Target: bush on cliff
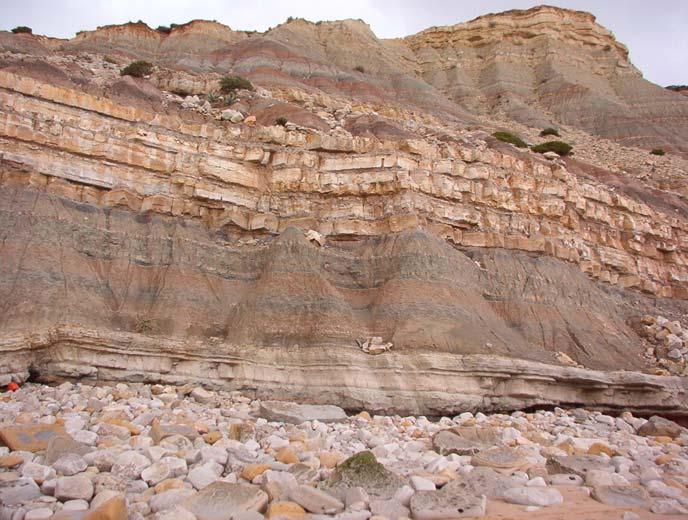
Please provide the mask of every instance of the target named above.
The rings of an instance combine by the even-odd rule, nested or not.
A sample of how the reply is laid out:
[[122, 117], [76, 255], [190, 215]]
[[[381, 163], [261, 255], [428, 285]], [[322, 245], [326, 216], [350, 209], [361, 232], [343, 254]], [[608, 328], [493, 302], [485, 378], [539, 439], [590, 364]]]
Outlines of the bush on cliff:
[[531, 150], [538, 153], [554, 152], [561, 156], [565, 156], [569, 154], [572, 150], [572, 146], [567, 143], [560, 141], [549, 141], [532, 147]]
[[32, 34], [32, 30], [30, 27], [24, 26], [17, 26], [11, 30], [12, 33], [17, 34], [25, 33], [26, 34]]
[[665, 151], [664, 150], [659, 148], [655, 148], [650, 152], [652, 155], [663, 156], [665, 155]]
[[130, 76], [140, 78], [147, 75], [151, 74], [153, 66], [150, 62], [139, 60], [133, 62], [121, 70], [121, 76]]
[[520, 148], [524, 148], [528, 146], [521, 138], [513, 134], [506, 132], [499, 131], [492, 134], [492, 136], [501, 141], [507, 143], [512, 144]]
[[550, 135], [559, 137], [559, 135], [558, 130], [554, 128], [549, 127], [544, 129], [540, 132], [540, 137], [550, 136]]
[[228, 94], [241, 89], [249, 90], [253, 90], [254, 88], [252, 84], [248, 79], [238, 76], [224, 76], [220, 81], [220, 88], [222, 92]]

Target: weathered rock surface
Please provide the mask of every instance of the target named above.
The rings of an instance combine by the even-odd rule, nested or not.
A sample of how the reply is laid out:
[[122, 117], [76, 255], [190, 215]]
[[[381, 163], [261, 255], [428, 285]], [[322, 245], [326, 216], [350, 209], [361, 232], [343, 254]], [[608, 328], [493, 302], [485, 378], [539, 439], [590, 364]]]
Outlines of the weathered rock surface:
[[[295, 19], [262, 35], [242, 33], [213, 22], [195, 21], [166, 33], [133, 23], [85, 32], [68, 41], [0, 32], [0, 158], [0, 373], [3, 383], [28, 379], [191, 383], [200, 405], [211, 388], [250, 390], [262, 399], [287, 399], [382, 412], [442, 414], [565, 404], [601, 409], [687, 414], [683, 328], [673, 325], [662, 355], [646, 359], [646, 339], [633, 324], [638, 315], [662, 312], [672, 324], [688, 311], [688, 208], [684, 195], [687, 98], [646, 83], [628, 61], [627, 50], [588, 14], [546, 7], [485, 17], [458, 26], [433, 28], [402, 40], [379, 41], [364, 23], [352, 20], [315, 24]], [[549, 160], [490, 138], [495, 121], [481, 116], [495, 111], [536, 131], [557, 121], [586, 148], [624, 150], [609, 141], [597, 142], [581, 128], [630, 144], [666, 147], [670, 156], [641, 165], [646, 174], [604, 169], [577, 159], [597, 156], [591, 149], [574, 158]], [[221, 74], [236, 69], [253, 79], [257, 87], [231, 103], [213, 98]], [[137, 437], [137, 429], [111, 423], [92, 431], [75, 429], [74, 438], [91, 447], [102, 437]], [[157, 62], [151, 79], [119, 76], [124, 54]], [[669, 193], [655, 170], [673, 172]], [[154, 441], [160, 445], [174, 433], [158, 431]], [[632, 163], [647, 155], [647, 150], [634, 149]], [[482, 55], [499, 56], [500, 68]]]
[[604, 471], [613, 472], [613, 468], [610, 467], [607, 461], [604, 457], [593, 455], [572, 455], [570, 456], [556, 456], [549, 460], [547, 465], [550, 472], [560, 474], [564, 473], [577, 475], [585, 479], [588, 472], [595, 471]]
[[344, 496], [349, 489], [356, 488], [364, 488], [370, 496], [380, 499], [391, 499], [403, 483], [401, 478], [388, 470], [376, 460], [375, 456], [370, 452], [360, 452], [347, 459], [336, 468], [333, 474], [322, 486], [324, 490], [329, 491], [336, 495]]
[[[134, 23], [81, 32], [72, 41], [0, 34], [0, 50], [41, 56], [57, 51], [72, 55], [88, 52], [121, 53], [187, 71], [210, 71], [217, 73], [239, 70], [257, 80], [283, 87], [301, 85], [319, 89], [322, 95], [355, 93], [362, 99], [389, 103], [395, 101], [469, 120], [469, 113], [482, 114], [503, 111], [511, 118], [542, 127], [564, 122], [624, 142], [686, 151], [688, 98], [648, 82], [630, 62], [627, 48], [587, 13], [545, 6], [493, 14], [452, 26], [434, 27], [399, 40], [379, 40], [365, 23], [359, 20], [313, 23], [297, 18], [258, 35], [234, 30], [215, 22], [196, 20], [165, 33], [151, 29], [144, 24]], [[215, 88], [217, 78], [157, 72], [154, 80], [167, 89], [199, 94]]]
[[223, 520], [227, 517], [228, 513], [235, 514], [252, 511], [261, 511], [266, 507], [268, 500], [267, 494], [258, 487], [245, 484], [233, 484], [222, 482], [217, 482], [206, 487], [202, 491], [183, 502], [183, 507], [194, 514], [198, 520]]
[[600, 486], [593, 488], [592, 496], [604, 504], [612, 505], [617, 507], [632, 508], [648, 508], [650, 503], [649, 498], [649, 494], [643, 488], [635, 486]]
[[483, 495], [489, 498], [503, 498], [506, 491], [514, 486], [514, 481], [509, 477], [501, 474], [490, 468], [480, 467], [476, 467], [467, 475], [460, 475], [445, 485], [442, 489], [443, 493], [452, 494], [475, 496]]
[[302, 485], [292, 489], [289, 493], [290, 498], [295, 502], [301, 506], [307, 511], [317, 514], [335, 514], [343, 511], [344, 505], [342, 502], [325, 492], [307, 485]]
[[17, 451], [25, 451], [34, 452], [47, 449], [49, 444], [50, 439], [56, 436], [67, 435], [64, 429], [61, 425], [51, 424], [38, 424], [27, 427], [25, 426], [7, 426], [0, 428], [0, 441], [12, 450]]
[[445, 455], [455, 453], [459, 455], [470, 455], [482, 450], [485, 446], [474, 441], [460, 437], [460, 436], [448, 430], [444, 430], [435, 435], [433, 439], [433, 446], [440, 454]]
[[672, 438], [676, 438], [682, 433], [686, 432], [686, 429], [680, 426], [674, 422], [658, 416], [653, 416], [638, 429], [638, 434], [645, 436], [664, 436]]
[[544, 507], [549, 506], [563, 502], [563, 498], [560, 492], [555, 489], [549, 489], [538, 487], [516, 487], [510, 489], [505, 492], [503, 497], [507, 502], [522, 505]]
[[331, 422], [340, 421], [346, 418], [346, 413], [340, 407], [329, 405], [308, 405], [279, 401], [262, 401], [260, 410], [261, 416], [270, 421], [277, 421], [298, 424], [307, 421], [315, 420], [326, 423]]
[[453, 518], [474, 517], [480, 517], [485, 515], [486, 500], [485, 496], [480, 496], [444, 493], [440, 491], [421, 491], [412, 496], [410, 506], [414, 519], [423, 520], [440, 520]]

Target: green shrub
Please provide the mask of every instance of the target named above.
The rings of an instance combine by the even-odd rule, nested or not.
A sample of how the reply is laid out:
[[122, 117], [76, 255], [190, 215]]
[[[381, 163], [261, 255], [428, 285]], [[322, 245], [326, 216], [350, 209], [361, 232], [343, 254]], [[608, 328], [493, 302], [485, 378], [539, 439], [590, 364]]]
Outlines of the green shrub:
[[254, 88], [250, 81], [242, 77], [238, 76], [224, 76], [220, 81], [220, 88], [222, 92], [228, 94], [241, 89], [249, 90], [253, 90]]
[[492, 136], [501, 141], [507, 143], [512, 144], [520, 148], [524, 148], [528, 146], [521, 138], [513, 134], [506, 132], [499, 131], [492, 134]]
[[532, 147], [531, 150], [538, 153], [554, 152], [561, 156], [565, 156], [569, 154], [572, 150], [572, 146], [567, 143], [560, 141], [549, 141]]
[[32, 30], [30, 27], [24, 26], [17, 26], [10, 31], [15, 34], [19, 34], [23, 33], [32, 34]]
[[652, 149], [650, 153], [653, 155], [662, 156], [666, 155], [664, 150], [659, 148], [654, 148], [656, 149]]
[[354, 70], [361, 73], [365, 73], [365, 70], [363, 66], [359, 65], [358, 64], [355, 68], [354, 66]]
[[215, 103], [215, 102], [219, 101], [219, 97], [217, 93], [212, 92], [207, 94], [207, 101], [211, 103]]
[[158, 26], [156, 29], [156, 31], [166, 34], [170, 34], [172, 30], [170, 27], [166, 26]]
[[550, 135], [559, 137], [559, 135], [558, 130], [554, 128], [549, 127], [542, 130], [539, 135], [542, 137], [549, 136], [551, 136]]
[[276, 119], [276, 124], [282, 126], [286, 126], [286, 125], [288, 122], [287, 118], [282, 116], [281, 116], [277, 118]]
[[126, 75], [139, 78], [151, 74], [153, 66], [152, 64], [146, 61], [138, 60], [131, 63], [127, 66], [121, 70], [121, 75], [126, 77]]

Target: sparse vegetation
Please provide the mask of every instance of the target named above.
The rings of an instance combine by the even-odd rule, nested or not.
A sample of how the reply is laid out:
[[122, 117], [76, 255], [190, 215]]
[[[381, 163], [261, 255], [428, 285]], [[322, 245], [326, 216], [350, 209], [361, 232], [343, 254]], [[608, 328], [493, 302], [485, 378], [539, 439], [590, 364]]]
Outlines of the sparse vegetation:
[[214, 103], [218, 101], [219, 99], [219, 98], [218, 94], [217, 94], [213, 92], [207, 94], [207, 101], [211, 103]]
[[126, 75], [139, 78], [151, 74], [153, 66], [152, 64], [146, 61], [138, 60], [131, 63], [127, 66], [121, 70], [121, 75], [126, 77]]
[[560, 135], [557, 129], [549, 127], [542, 130], [539, 135], [542, 137], [549, 136], [551, 136], [550, 135], [559, 137]]
[[363, 66], [359, 65], [358, 65], [354, 67], [354, 70], [361, 73], [365, 73], [365, 68]]
[[136, 317], [135, 332], [143, 334], [151, 331], [153, 327], [152, 320], [142, 315], [138, 314]]
[[562, 141], [549, 141], [532, 147], [531, 150], [538, 153], [554, 152], [561, 156], [565, 156], [569, 154], [572, 150], [572, 146]]
[[282, 116], [281, 116], [277, 118], [276, 119], [276, 124], [282, 126], [286, 126], [286, 125], [288, 122], [287, 118]]
[[650, 153], [653, 155], [659, 156], [663, 156], [665, 155], [665, 151], [663, 149], [659, 148], [654, 148], [656, 149], [652, 149]]
[[32, 30], [30, 27], [26, 26], [17, 26], [11, 30], [12, 33], [17, 34], [32, 34]]
[[676, 91], [688, 90], [688, 85], [670, 85], [666, 87], [665, 88], [669, 90]]
[[220, 81], [220, 89], [223, 93], [228, 94], [235, 92], [237, 90], [245, 89], [246, 90], [254, 90], [252, 83], [248, 79], [238, 76], [224, 76]]
[[499, 131], [492, 134], [492, 136], [501, 141], [511, 144], [520, 148], [526, 148], [527, 144], [518, 136], [508, 132]]
[[110, 56], [104, 56], [103, 60], [108, 63], [113, 64], [117, 64], [117, 60]]
[[168, 26], [158, 26], [156, 29], [156, 31], [166, 34], [170, 34], [172, 30], [172, 28]]

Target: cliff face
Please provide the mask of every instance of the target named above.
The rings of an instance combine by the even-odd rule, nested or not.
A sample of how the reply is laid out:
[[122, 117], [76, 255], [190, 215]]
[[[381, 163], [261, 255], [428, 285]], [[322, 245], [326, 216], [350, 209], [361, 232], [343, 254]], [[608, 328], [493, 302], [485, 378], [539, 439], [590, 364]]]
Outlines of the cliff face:
[[628, 49], [587, 13], [545, 6], [484, 16], [469, 22], [445, 27], [434, 27], [400, 40], [379, 40], [364, 22], [355, 20], [312, 23], [298, 18], [261, 34], [235, 31], [216, 22], [194, 21], [165, 34], [136, 23], [82, 32], [70, 41], [0, 34], [0, 49], [35, 54], [54, 52], [74, 53], [83, 52], [120, 53], [172, 67], [196, 71], [224, 73], [232, 70], [267, 84], [313, 89], [380, 102], [399, 102], [466, 122], [475, 121], [471, 116], [503, 113], [506, 117], [537, 127], [565, 124], [632, 146], [665, 148], [688, 154], [688, 100], [676, 92], [668, 91], [643, 79], [639, 71], [628, 61]]
[[540, 6], [526, 11], [514, 11], [482, 17], [467, 23], [429, 29], [404, 40], [417, 58], [423, 78], [460, 105], [480, 114], [501, 111], [508, 117], [530, 125], [543, 127], [561, 122], [632, 146], [667, 146], [685, 153], [688, 134], [688, 105], [676, 95], [643, 79], [640, 73], [629, 61], [627, 48], [615, 40], [611, 33], [596, 23], [594, 17], [586, 13]]
[[[517, 31], [549, 24], [550, 10], [534, 15], [505, 13], [495, 28], [491, 17], [470, 22], [465, 28], [432, 29], [403, 42], [381, 43], [357, 21], [315, 25], [297, 20], [258, 38], [197, 22], [167, 37], [140, 26], [102, 29], [69, 42], [34, 42], [44, 50], [5, 57], [0, 72], [0, 369], [23, 379], [30, 369], [44, 378], [83, 377], [104, 380], [201, 381], [219, 386], [256, 390], [257, 394], [332, 402], [379, 411], [441, 413], [473, 407], [501, 409], [550, 403], [686, 412], [686, 378], [655, 376], [643, 355], [646, 346], [631, 325], [643, 313], [681, 316], [688, 308], [688, 206], [680, 196], [572, 159], [551, 161], [493, 140], [487, 133], [460, 127], [461, 108], [449, 113], [383, 101], [390, 94], [366, 89], [360, 98], [344, 98], [338, 69], [353, 64], [352, 56], [328, 44], [346, 34], [386, 50], [376, 56], [373, 84], [401, 69], [429, 95], [435, 89], [420, 80], [407, 60], [449, 40], [475, 47], [472, 24], [507, 31], [505, 19], [523, 17]], [[244, 95], [234, 106], [256, 117], [258, 123], [231, 124], [215, 108], [189, 109], [147, 80], [122, 79], [97, 53], [115, 50], [168, 63], [151, 78], [160, 87], [215, 89], [217, 75], [198, 72], [199, 63], [219, 71], [225, 60], [259, 78], [272, 77], [257, 94]], [[612, 41], [608, 32], [589, 30], [591, 16], [570, 15], [574, 41]], [[375, 337], [393, 345], [391, 352], [371, 357], [359, 345]], [[297, 61], [334, 75], [295, 79]], [[289, 114], [288, 126], [272, 125], [275, 116]], [[284, 65], [282, 80], [270, 67], [279, 59]], [[315, 41], [308, 53], [287, 52], [287, 43], [300, 50]], [[626, 50], [616, 44], [610, 52], [621, 60]], [[271, 39], [272, 46], [253, 47], [257, 38]], [[686, 364], [674, 363], [672, 372], [679, 375]], [[215, 34], [202, 43], [195, 34]]]

